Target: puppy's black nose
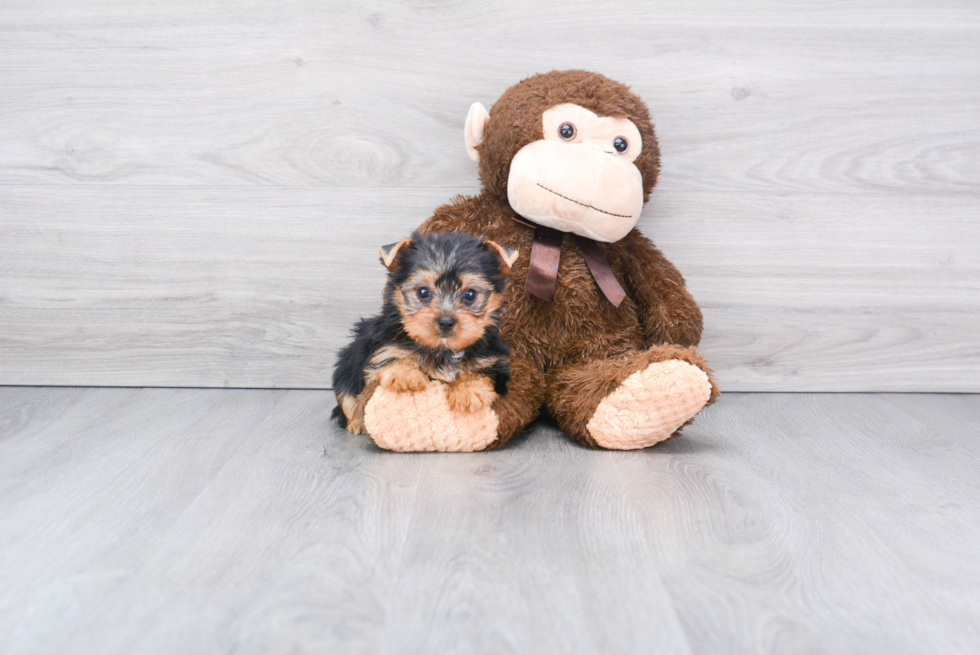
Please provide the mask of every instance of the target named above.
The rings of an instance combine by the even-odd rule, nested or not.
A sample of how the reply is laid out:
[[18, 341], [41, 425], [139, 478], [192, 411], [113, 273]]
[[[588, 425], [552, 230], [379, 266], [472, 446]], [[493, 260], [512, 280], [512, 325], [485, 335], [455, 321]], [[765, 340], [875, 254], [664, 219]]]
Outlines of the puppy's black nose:
[[448, 332], [453, 329], [456, 323], [456, 319], [453, 316], [445, 315], [438, 318], [437, 323], [440, 330], [444, 332]]

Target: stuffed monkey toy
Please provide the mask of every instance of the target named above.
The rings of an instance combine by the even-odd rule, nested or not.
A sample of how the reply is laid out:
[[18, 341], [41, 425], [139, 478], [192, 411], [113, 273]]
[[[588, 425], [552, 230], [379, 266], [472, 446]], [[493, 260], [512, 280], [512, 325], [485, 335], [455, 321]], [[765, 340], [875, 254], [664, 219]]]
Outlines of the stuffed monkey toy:
[[505, 295], [501, 335], [512, 351], [509, 391], [481, 412], [452, 412], [439, 384], [413, 394], [378, 389], [365, 405], [366, 432], [384, 449], [469, 451], [500, 447], [534, 420], [544, 407], [570, 437], [592, 447], [627, 450], [649, 447], [674, 435], [720, 393], [704, 358], [695, 350], [702, 333], [702, 314], [679, 271], [634, 227], [660, 173], [659, 149], [647, 106], [624, 85], [588, 71], [556, 71], [531, 77], [506, 90], [489, 112], [478, 102], [471, 107], [465, 126], [466, 149], [478, 166], [483, 189], [480, 195], [454, 198], [423, 223], [419, 231], [463, 231], [479, 234], [521, 254], [513, 265]]

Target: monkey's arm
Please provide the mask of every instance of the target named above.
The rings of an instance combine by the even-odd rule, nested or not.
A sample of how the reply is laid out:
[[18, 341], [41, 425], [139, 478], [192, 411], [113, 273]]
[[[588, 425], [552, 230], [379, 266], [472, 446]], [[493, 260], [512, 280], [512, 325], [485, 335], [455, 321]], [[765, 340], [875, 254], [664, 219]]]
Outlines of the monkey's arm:
[[457, 195], [450, 202], [435, 209], [432, 215], [421, 224], [418, 229], [421, 233], [436, 232], [450, 232], [467, 231], [477, 233], [482, 233], [479, 213], [480, 197]]
[[493, 405], [493, 409], [498, 418], [497, 438], [492, 447], [500, 447], [537, 417], [545, 398], [546, 385], [544, 375], [536, 365], [518, 355], [513, 355], [509, 363], [509, 373], [506, 393], [498, 396]]
[[684, 346], [697, 346], [701, 337], [703, 322], [701, 310], [685, 286], [685, 282], [680, 273], [649, 240], [635, 228], [618, 244], [624, 268], [625, 285], [628, 293], [637, 306], [648, 346], [671, 343]]

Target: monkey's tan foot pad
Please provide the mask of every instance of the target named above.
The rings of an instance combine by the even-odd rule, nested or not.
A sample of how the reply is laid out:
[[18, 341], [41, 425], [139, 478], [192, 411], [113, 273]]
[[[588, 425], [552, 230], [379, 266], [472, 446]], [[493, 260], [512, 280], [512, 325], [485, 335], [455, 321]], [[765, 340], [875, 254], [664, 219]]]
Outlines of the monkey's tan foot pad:
[[625, 450], [645, 448], [665, 440], [704, 407], [710, 398], [711, 386], [707, 374], [698, 367], [679, 360], [668, 360], [655, 363], [629, 376], [611, 393], [601, 401], [587, 425], [588, 431], [599, 446], [610, 449]]
[[431, 380], [426, 389], [416, 392], [396, 392], [382, 388], [377, 389], [365, 408], [365, 425], [367, 432], [379, 447], [388, 450], [406, 452], [437, 451], [446, 452], [469, 452], [483, 450], [497, 439], [498, 419], [496, 414], [488, 407], [472, 412], [455, 412], [449, 407], [444, 384]]

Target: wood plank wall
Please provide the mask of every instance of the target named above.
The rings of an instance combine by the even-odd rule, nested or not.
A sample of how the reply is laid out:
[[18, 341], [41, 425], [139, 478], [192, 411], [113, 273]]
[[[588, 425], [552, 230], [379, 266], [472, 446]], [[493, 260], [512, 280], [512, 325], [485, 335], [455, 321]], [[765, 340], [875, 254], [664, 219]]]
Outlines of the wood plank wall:
[[0, 11], [0, 384], [328, 387], [333, 358], [354, 318], [377, 310], [383, 274], [375, 249], [401, 237], [454, 194], [478, 190], [477, 172], [462, 148], [462, 123], [471, 101], [493, 102], [504, 89], [527, 75], [556, 68], [589, 68], [628, 83], [650, 104], [661, 142], [665, 170], [640, 225], [683, 271], [707, 318], [703, 348], [727, 391], [980, 391], [980, 4], [953, 0], [888, 2], [473, 2], [243, 3], [4, 1]]

